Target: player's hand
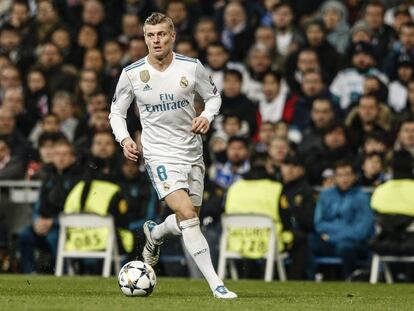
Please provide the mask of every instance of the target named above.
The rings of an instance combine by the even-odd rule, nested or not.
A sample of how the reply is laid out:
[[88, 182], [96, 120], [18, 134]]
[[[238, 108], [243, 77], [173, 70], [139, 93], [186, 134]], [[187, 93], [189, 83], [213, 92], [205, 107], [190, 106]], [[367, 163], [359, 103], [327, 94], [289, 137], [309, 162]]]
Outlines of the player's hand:
[[123, 139], [121, 144], [123, 147], [123, 153], [126, 158], [135, 162], [138, 160], [139, 153], [137, 145], [133, 139], [129, 137], [126, 137], [128, 138]]
[[196, 134], [205, 134], [208, 132], [209, 128], [209, 122], [207, 118], [200, 116], [195, 118], [194, 118], [192, 122], [192, 132]]

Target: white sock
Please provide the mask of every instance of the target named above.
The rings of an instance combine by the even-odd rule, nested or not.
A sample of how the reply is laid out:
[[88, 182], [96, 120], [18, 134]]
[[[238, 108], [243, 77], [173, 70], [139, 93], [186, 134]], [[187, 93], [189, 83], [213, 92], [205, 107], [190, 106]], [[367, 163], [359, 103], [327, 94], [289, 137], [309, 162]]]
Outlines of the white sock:
[[207, 281], [212, 291], [213, 291], [219, 286], [223, 285], [223, 281], [219, 278], [215, 271], [211, 260], [209, 246], [207, 242], [200, 229], [200, 222], [198, 217], [196, 217], [191, 219], [182, 221], [180, 222], [180, 226], [185, 246], [187, 250], [191, 255], [199, 269], [202, 273]]
[[170, 214], [164, 221], [164, 222], [154, 227], [151, 233], [152, 238], [156, 240], [157, 241], [162, 241], [165, 236], [172, 235], [180, 236], [182, 234], [181, 230], [178, 226], [175, 214]]

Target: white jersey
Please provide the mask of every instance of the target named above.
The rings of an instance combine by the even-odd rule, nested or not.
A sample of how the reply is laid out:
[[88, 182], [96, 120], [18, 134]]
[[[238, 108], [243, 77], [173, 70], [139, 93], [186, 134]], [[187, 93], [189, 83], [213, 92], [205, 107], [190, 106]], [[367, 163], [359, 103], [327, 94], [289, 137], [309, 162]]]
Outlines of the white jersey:
[[134, 99], [139, 109], [141, 122], [143, 130], [142, 135], [143, 155], [146, 162], [161, 162], [175, 164], [190, 164], [202, 161], [202, 137], [191, 132], [192, 121], [196, 116], [194, 105], [195, 91], [204, 99], [206, 106], [201, 116], [206, 117], [210, 123], [219, 112], [221, 101], [219, 93], [204, 67], [198, 60], [173, 53], [173, 61], [165, 71], [158, 71], [149, 64], [146, 57], [124, 68], [119, 79], [112, 102], [110, 118], [112, 128], [117, 141], [120, 142], [129, 136], [125, 121], [128, 108]]

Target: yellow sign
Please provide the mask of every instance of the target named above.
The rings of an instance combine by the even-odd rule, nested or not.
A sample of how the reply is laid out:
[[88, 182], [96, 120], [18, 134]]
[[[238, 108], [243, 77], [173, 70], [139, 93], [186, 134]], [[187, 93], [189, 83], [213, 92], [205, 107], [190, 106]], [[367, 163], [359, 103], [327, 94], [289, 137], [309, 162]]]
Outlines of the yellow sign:
[[67, 238], [65, 246], [65, 250], [70, 251], [98, 251], [103, 250], [106, 248], [108, 233], [108, 228], [67, 228]]
[[269, 242], [271, 230], [268, 228], [228, 228], [228, 232], [227, 251], [237, 253], [241, 256], [246, 258], [255, 259], [262, 258], [267, 253], [268, 249]]

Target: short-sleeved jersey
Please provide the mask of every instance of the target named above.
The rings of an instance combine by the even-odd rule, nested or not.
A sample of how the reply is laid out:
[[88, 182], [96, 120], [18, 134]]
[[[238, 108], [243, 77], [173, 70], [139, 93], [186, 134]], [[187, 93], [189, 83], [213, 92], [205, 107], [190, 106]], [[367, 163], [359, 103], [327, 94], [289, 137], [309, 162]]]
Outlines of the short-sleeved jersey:
[[[141, 122], [143, 130], [142, 135], [143, 155], [146, 162], [184, 163], [188, 164], [200, 162], [202, 158], [202, 141], [200, 136], [191, 132], [192, 121], [196, 116], [194, 105], [195, 91], [206, 101], [214, 97], [220, 100], [220, 96], [215, 86], [204, 67], [198, 60], [173, 53], [173, 61], [165, 71], [158, 71], [149, 64], [146, 57], [124, 68], [121, 74], [112, 102], [110, 116], [117, 115], [125, 119], [130, 104], [135, 101], [139, 109]], [[116, 139], [120, 141], [128, 136], [127, 132], [113, 128]], [[218, 110], [219, 106], [213, 112], [205, 110], [202, 114], [211, 122]]]

